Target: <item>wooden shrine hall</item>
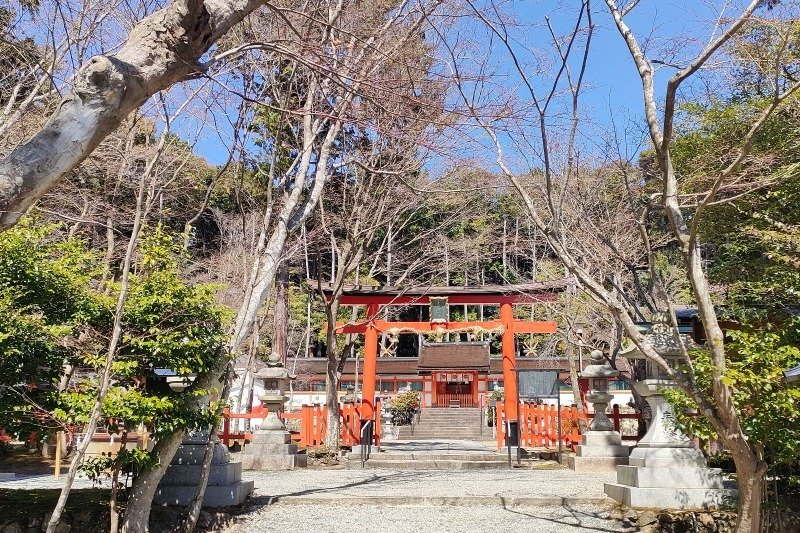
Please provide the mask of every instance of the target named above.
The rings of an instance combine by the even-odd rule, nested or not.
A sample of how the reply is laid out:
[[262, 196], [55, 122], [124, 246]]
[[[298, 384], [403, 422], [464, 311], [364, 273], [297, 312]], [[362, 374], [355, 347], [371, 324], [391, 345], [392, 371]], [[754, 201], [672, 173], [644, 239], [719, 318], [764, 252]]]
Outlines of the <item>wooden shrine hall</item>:
[[[475, 406], [479, 389], [479, 378], [492, 372], [488, 342], [440, 343], [447, 335], [468, 333], [501, 336], [501, 357], [500, 366], [507, 408], [506, 418], [511, 421], [518, 421], [517, 358], [516, 334], [555, 334], [558, 328], [554, 321], [523, 320], [514, 317], [514, 306], [552, 302], [572, 283], [569, 279], [520, 284], [453, 287], [405, 288], [381, 286], [349, 286], [344, 288], [341, 298], [341, 306], [357, 306], [366, 308], [365, 317], [356, 322], [337, 324], [337, 334], [364, 334], [364, 351], [361, 420], [371, 420], [374, 416], [379, 352], [382, 362], [389, 351], [378, 340], [382, 334], [389, 336], [395, 344], [401, 334], [423, 335], [434, 342], [420, 343], [418, 359], [415, 363], [417, 374], [430, 376], [432, 407]], [[492, 320], [451, 320], [451, 306], [465, 309], [469, 306], [496, 307], [500, 310]], [[427, 320], [386, 320], [384, 311], [390, 308], [407, 308], [413, 306], [425, 306]], [[331, 287], [323, 283], [320, 287], [326, 298], [331, 298]], [[391, 358], [401, 365], [403, 357]], [[316, 287], [318, 282], [310, 280], [309, 284]]]

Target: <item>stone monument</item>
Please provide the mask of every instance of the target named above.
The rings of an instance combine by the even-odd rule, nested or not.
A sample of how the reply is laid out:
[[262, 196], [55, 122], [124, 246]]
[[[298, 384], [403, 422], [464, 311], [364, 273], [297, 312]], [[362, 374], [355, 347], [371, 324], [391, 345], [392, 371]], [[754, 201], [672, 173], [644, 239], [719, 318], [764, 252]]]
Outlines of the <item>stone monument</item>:
[[295, 468], [307, 466], [307, 455], [298, 452], [298, 446], [291, 442], [291, 435], [286, 429], [279, 415], [283, 411], [285, 402], [288, 398], [285, 393], [291, 377], [288, 372], [280, 363], [277, 357], [271, 357], [266, 366], [254, 375], [254, 379], [262, 380], [264, 384], [264, 394], [259, 398], [263, 406], [268, 409], [268, 413], [258, 430], [254, 433], [252, 442], [246, 445], [240, 457], [245, 470], [290, 470]]
[[591, 363], [581, 372], [581, 377], [589, 379], [590, 390], [586, 397], [588, 401], [592, 403], [595, 414], [586, 432], [582, 437], [582, 443], [578, 445], [576, 455], [569, 457], [568, 462], [571, 469], [578, 471], [613, 471], [616, 466], [627, 464], [630, 451], [628, 446], [622, 444], [621, 434], [614, 430], [613, 422], [606, 416], [606, 408], [613, 397], [608, 391], [608, 379], [619, 377], [619, 371], [615, 370], [609, 365], [604, 363], [601, 350], [593, 350], [591, 354]]
[[[189, 433], [178, 449], [160, 483], [153, 500], [155, 504], [187, 506], [195, 494], [199, 483], [208, 435], [205, 431]], [[254, 481], [241, 481], [242, 463], [230, 460], [230, 453], [217, 437], [213, 437], [215, 442], [210, 474], [203, 501], [203, 507], [222, 507], [242, 504], [254, 489]]]
[[[703, 455], [677, 426], [672, 408], [662, 395], [663, 389], [675, 386], [674, 381], [668, 377], [659, 365], [645, 358], [643, 353], [633, 346], [619, 355], [631, 359], [646, 359], [646, 379], [634, 384], [636, 391], [646, 399], [651, 411], [652, 420], [645, 435], [631, 452], [628, 464], [617, 466], [617, 483], [605, 483], [605, 494], [627, 506], [681, 509], [715, 508], [724, 505], [725, 500], [736, 495], [736, 490], [724, 488], [720, 469], [709, 469]], [[682, 357], [684, 350], [692, 348], [694, 343], [688, 335], [680, 335], [669, 323], [668, 313], [655, 313], [651, 332], [645, 335], [647, 341], [673, 368]]]

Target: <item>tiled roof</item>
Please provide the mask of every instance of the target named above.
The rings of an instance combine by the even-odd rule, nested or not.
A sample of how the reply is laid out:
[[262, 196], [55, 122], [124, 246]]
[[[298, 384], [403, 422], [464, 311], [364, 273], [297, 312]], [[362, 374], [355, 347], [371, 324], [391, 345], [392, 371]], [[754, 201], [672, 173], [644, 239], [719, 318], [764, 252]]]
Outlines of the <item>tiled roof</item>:
[[490, 369], [490, 351], [488, 343], [432, 343], [422, 345], [418, 365], [419, 371], [456, 369], [485, 371]]

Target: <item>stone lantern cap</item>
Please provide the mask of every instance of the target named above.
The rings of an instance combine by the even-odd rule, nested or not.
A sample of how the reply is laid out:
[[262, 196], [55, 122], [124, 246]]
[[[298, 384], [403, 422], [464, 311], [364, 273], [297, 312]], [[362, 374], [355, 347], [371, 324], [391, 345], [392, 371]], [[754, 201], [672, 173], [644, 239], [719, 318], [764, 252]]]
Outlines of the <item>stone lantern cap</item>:
[[285, 367], [272, 367], [268, 366], [261, 369], [253, 375], [255, 379], [282, 379], [291, 380], [296, 378], [296, 376], [291, 375]]
[[601, 350], [592, 350], [590, 357], [591, 364], [581, 371], [581, 378], [608, 378], [617, 377], [620, 375], [620, 371], [614, 369], [604, 361]]
[[[663, 357], [679, 357], [683, 355], [683, 350], [689, 350], [698, 346], [689, 335], [681, 334], [669, 323], [669, 315], [665, 312], [658, 312], [653, 315], [651, 331], [644, 335], [646, 343], [650, 344], [657, 353]], [[630, 359], [646, 359], [646, 357], [635, 344], [621, 351], [620, 356]]]

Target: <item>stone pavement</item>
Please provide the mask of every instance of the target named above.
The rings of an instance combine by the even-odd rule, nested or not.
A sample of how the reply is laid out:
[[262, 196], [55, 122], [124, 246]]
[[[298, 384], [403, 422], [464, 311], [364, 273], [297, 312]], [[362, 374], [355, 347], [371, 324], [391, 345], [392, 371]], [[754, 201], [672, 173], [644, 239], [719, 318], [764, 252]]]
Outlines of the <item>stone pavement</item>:
[[[575, 473], [554, 463], [541, 462], [549, 468], [533, 469], [506, 469], [461, 471], [371, 469], [312, 469], [281, 472], [246, 472], [244, 478], [255, 480], [255, 494], [230, 532], [304, 531], [325, 532], [484, 532], [508, 532], [629, 531], [608, 513], [614, 503], [603, 495], [603, 483], [614, 479], [614, 473]], [[432, 454], [497, 452], [492, 448], [473, 443], [427, 443], [413, 442], [390, 447], [385, 454]]]
[[[29, 475], [17, 474], [13, 480], [6, 480], [0, 481], [0, 489], [19, 489], [24, 490], [47, 489], [61, 489], [68, 469], [66, 464], [62, 469], [62, 473], [60, 479], [56, 479], [52, 473], [46, 474], [39, 474]], [[110, 479], [105, 477], [98, 485], [93, 485], [91, 481], [84, 475], [78, 474], [73, 484], [73, 489], [85, 489], [98, 487], [110, 488]]]

